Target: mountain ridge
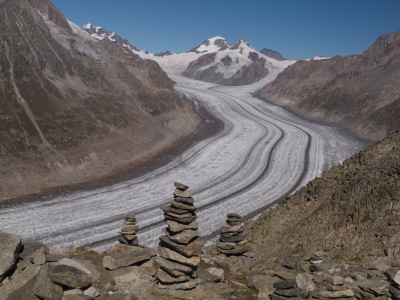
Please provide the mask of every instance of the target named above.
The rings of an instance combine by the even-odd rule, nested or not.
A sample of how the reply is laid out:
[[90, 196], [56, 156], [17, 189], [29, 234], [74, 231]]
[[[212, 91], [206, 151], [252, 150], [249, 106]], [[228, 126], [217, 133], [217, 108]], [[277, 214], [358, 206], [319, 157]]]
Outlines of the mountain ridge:
[[[1, 110], [0, 145], [1, 160], [0, 198], [9, 198], [51, 187], [98, 179], [142, 160], [149, 155], [143, 152], [150, 149], [154, 155], [181, 137], [194, 132], [200, 121], [187, 100], [174, 90], [173, 83], [155, 61], [142, 59], [134, 53], [126, 53], [109, 42], [96, 40], [80, 31], [78, 26], [70, 24], [49, 0], [36, 1], [6, 0], [0, 3], [1, 24], [2, 28], [0, 46], [0, 106]], [[31, 170], [36, 170], [36, 176], [31, 176]]]
[[400, 112], [400, 71], [400, 32], [395, 32], [378, 37], [375, 43], [362, 53], [343, 57], [337, 56], [327, 59], [311, 60], [307, 61], [301, 60], [292, 65], [279, 74], [275, 81], [270, 83], [255, 94], [263, 99], [288, 108], [305, 117], [338, 125], [349, 129], [353, 132], [364, 138], [375, 140], [384, 137], [386, 133], [400, 128], [400, 122], [398, 116]]

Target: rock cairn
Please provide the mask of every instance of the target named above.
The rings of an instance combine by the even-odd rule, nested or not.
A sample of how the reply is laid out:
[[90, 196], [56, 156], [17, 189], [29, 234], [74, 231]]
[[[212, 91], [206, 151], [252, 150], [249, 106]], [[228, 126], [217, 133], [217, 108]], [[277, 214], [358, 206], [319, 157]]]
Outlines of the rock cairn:
[[138, 226], [136, 223], [136, 219], [135, 215], [131, 214], [128, 214], [125, 218], [124, 222], [124, 226], [122, 227], [120, 232], [121, 236], [118, 241], [122, 244], [133, 246], [137, 246], [139, 245], [137, 236]]
[[159, 257], [155, 258], [158, 269], [156, 275], [160, 288], [183, 289], [185, 290], [195, 288], [198, 282], [196, 270], [200, 260], [199, 256], [204, 245], [204, 240], [198, 237], [197, 229], [198, 225], [196, 221], [197, 217], [195, 213], [197, 207], [193, 205], [194, 201], [187, 186], [181, 183], [175, 182], [174, 200], [170, 201], [170, 206], [161, 207], [168, 227], [163, 229], [164, 235], [160, 237]]
[[225, 225], [221, 228], [220, 233], [221, 234], [219, 239], [216, 243], [219, 252], [228, 255], [241, 255], [246, 252], [250, 251], [250, 246], [246, 245], [247, 241], [244, 235], [244, 227], [240, 224], [242, 223], [241, 216], [235, 213], [228, 213], [226, 221], [227, 225]]

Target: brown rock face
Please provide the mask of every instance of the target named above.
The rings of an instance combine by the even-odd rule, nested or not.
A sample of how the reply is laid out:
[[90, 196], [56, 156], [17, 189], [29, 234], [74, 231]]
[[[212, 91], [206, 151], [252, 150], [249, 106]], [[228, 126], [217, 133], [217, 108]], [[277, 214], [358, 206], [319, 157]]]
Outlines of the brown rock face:
[[43, 188], [82, 182], [109, 175], [125, 165], [138, 162], [146, 151], [150, 149], [155, 153], [173, 142], [180, 135], [188, 134], [193, 131], [199, 121], [185, 100], [174, 91], [172, 82], [156, 62], [142, 59], [133, 54], [128, 54], [110, 42], [95, 40], [87, 33], [68, 23], [60, 11], [48, 0], [6, 0], [0, 3], [0, 122], [0, 199], [38, 191]]
[[380, 36], [372, 46], [361, 54], [342, 57], [338, 56], [325, 60], [300, 61], [290, 66], [278, 75], [277, 79], [266, 86], [257, 93], [259, 97], [277, 104], [286, 106], [308, 118], [325, 121], [349, 128], [355, 133], [362, 137], [375, 140], [384, 137], [388, 131], [400, 129], [400, 67], [400, 32], [395, 32], [386, 35]]

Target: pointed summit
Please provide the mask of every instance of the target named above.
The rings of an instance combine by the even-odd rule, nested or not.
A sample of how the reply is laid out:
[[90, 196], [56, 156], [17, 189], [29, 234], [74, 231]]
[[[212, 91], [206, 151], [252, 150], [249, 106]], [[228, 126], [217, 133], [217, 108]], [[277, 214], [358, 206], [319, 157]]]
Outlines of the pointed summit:
[[245, 40], [239, 40], [234, 46], [230, 47], [231, 50], [235, 50], [238, 49], [242, 52], [244, 50], [251, 51], [255, 51], [255, 49]]
[[224, 50], [230, 47], [232, 47], [231, 46], [228, 41], [224, 38], [219, 36], [217, 36], [206, 40], [200, 45], [198, 47], [194, 48], [188, 52], [207, 53], [214, 52]]

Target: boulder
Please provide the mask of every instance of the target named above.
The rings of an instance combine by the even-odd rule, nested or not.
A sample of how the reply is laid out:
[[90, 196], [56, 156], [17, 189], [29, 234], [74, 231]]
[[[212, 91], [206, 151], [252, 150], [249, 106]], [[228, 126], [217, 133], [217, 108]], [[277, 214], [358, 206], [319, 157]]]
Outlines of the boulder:
[[65, 258], [54, 264], [54, 268], [49, 271], [49, 277], [52, 282], [69, 287], [74, 288], [85, 288], [91, 285], [93, 280], [92, 274], [89, 269], [88, 269], [81, 264], [71, 259]]
[[54, 283], [50, 280], [48, 276], [49, 272], [49, 269], [53, 268], [53, 265], [47, 264], [46, 264], [41, 267], [36, 280], [34, 287], [34, 291], [35, 295], [36, 295], [42, 299], [47, 300], [59, 300], [61, 299], [63, 295], [63, 291], [62, 287]]
[[161, 257], [157, 257], [154, 259], [154, 263], [159, 267], [165, 270], [174, 270], [180, 272], [184, 274], [190, 274], [194, 271], [193, 270], [191, 267], [174, 262]]
[[97, 297], [100, 296], [100, 292], [95, 288], [93, 287], [89, 287], [91, 288], [86, 289], [83, 294], [87, 296], [90, 296], [91, 298], [92, 299]]
[[37, 265], [42, 265], [46, 263], [46, 251], [44, 247], [42, 247], [33, 252], [32, 254], [29, 258], [32, 264]]
[[35, 241], [33, 242], [24, 243], [22, 246], [22, 251], [19, 255], [19, 258], [23, 260], [29, 259], [35, 251], [36, 251], [41, 248], [44, 248], [47, 253], [49, 249], [47, 247], [44, 243], [36, 241]]
[[0, 232], [0, 282], [15, 268], [19, 253], [20, 253], [22, 240], [21, 237], [14, 235], [2, 232]]
[[13, 279], [0, 287], [0, 300], [10, 300], [9, 296], [15, 292], [19, 290], [24, 289], [27, 284], [39, 273], [40, 267], [38, 266], [30, 265], [24, 269], [22, 272], [13, 277]]
[[152, 255], [149, 251], [137, 251], [139, 252], [134, 252], [130, 254], [123, 254], [119, 255], [105, 256], [102, 263], [104, 267], [105, 268], [109, 270], [114, 270], [120, 268], [125, 267], [136, 264], [141, 263], [150, 259], [151, 259]]
[[276, 289], [281, 289], [279, 290], [285, 289], [289, 289], [296, 288], [297, 286], [296, 279], [287, 279], [289, 280], [285, 280], [278, 282], [274, 283], [273, 287]]
[[216, 282], [223, 281], [224, 279], [224, 275], [225, 271], [221, 268], [213, 267], [209, 267], [211, 268], [207, 268], [206, 271], [213, 276], [218, 278], [218, 280], [217, 281], [213, 281]]
[[172, 276], [160, 268], [157, 272], [156, 275], [157, 278], [160, 282], [168, 284], [182, 283], [186, 282], [190, 280], [190, 277], [183, 275], [175, 277], [176, 276]]
[[355, 283], [360, 289], [369, 293], [371, 293], [376, 296], [384, 295], [388, 293], [388, 290], [389, 284], [387, 281], [383, 280], [362, 280], [364, 281], [359, 281]]

